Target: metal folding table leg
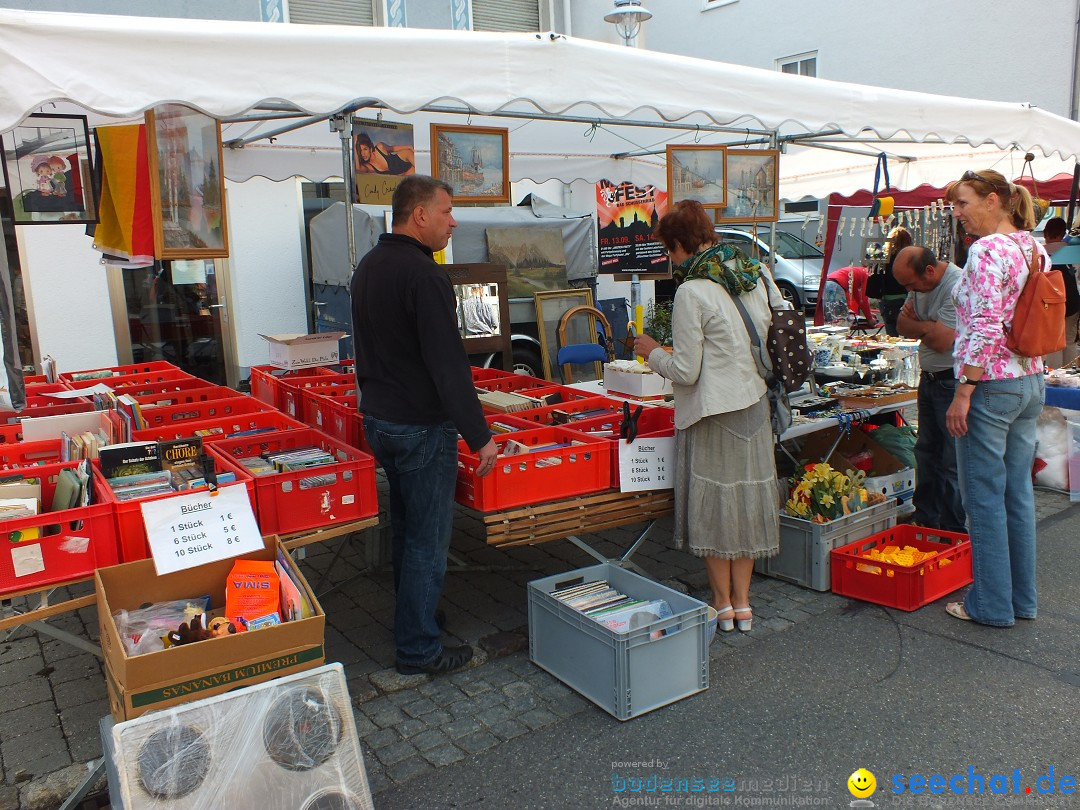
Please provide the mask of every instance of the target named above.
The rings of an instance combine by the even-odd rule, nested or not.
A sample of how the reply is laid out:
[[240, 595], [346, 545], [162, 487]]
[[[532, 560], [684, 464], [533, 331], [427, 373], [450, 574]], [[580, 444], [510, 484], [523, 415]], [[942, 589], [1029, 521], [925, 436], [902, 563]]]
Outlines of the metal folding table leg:
[[88, 764], [89, 772], [85, 778], [59, 808], [59, 810], [74, 810], [84, 798], [86, 794], [92, 787], [103, 772], [105, 767], [105, 758], [103, 757]]
[[652, 520], [629, 548], [619, 558], [608, 558], [593, 548], [579, 537], [571, 535], [566, 538], [579, 548], [602, 563], [607, 563], [631, 569], [644, 576], [653, 578], [650, 574], [630, 559], [633, 554], [646, 539], [656, 524], [657, 520]]

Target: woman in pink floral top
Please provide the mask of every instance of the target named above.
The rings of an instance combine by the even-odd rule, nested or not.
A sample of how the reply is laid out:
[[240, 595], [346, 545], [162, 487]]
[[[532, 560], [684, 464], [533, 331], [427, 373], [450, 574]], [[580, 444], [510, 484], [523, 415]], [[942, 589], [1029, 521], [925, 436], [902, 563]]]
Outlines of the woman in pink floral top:
[[1035, 516], [1031, 474], [1036, 442], [1036, 423], [1044, 397], [1042, 359], [1018, 356], [1006, 347], [1005, 327], [1012, 322], [1015, 305], [1028, 275], [1033, 250], [1050, 261], [1030, 232], [1037, 222], [1029, 193], [992, 170], [966, 173], [948, 192], [954, 213], [969, 234], [981, 237], [971, 246], [961, 280], [954, 290], [957, 318], [954, 358], [958, 386], [946, 416], [947, 428], [956, 441], [958, 476], [971, 536], [974, 583], [963, 602], [948, 603], [946, 610], [954, 617], [997, 627], [1012, 626], [1015, 619], [1035, 619], [1037, 603], [1035, 579]]

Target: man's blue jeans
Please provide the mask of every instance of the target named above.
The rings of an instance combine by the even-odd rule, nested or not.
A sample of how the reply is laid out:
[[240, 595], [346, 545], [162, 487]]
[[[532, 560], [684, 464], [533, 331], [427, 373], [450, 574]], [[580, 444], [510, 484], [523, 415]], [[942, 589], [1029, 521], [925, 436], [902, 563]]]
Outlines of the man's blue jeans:
[[993, 626], [1011, 626], [1016, 618], [1034, 619], [1037, 613], [1035, 512], [1031, 472], [1036, 449], [1036, 420], [1041, 411], [1044, 397], [1043, 374], [1008, 379], [980, 381], [972, 395], [966, 435], [957, 439], [957, 457], [960, 486], [969, 521], [972, 548], [974, 583], [965, 600], [965, 609], [974, 621]]
[[393, 566], [396, 597], [394, 632], [398, 664], [425, 665], [441, 654], [440, 632], [434, 616], [443, 588], [452, 529], [455, 484], [457, 472], [457, 430], [451, 422], [435, 425], [410, 425], [391, 422], [364, 415], [364, 432], [375, 456], [383, 468], [389, 484]]
[[913, 501], [915, 509], [914, 520], [922, 526], [955, 532], [965, 532], [965, 515], [958, 482], [955, 440], [946, 429], [946, 413], [952, 401], [957, 383], [949, 371], [942, 377], [935, 377], [925, 371], [921, 376], [918, 392], [918, 435], [914, 451], [916, 462], [916, 484]]

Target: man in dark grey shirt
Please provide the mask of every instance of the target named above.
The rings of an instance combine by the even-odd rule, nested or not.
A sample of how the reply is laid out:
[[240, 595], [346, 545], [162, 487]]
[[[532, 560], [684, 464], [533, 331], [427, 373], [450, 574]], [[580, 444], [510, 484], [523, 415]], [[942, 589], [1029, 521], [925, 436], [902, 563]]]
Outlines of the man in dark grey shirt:
[[938, 258], [932, 250], [918, 246], [909, 246], [899, 252], [893, 262], [893, 277], [910, 293], [898, 317], [898, 332], [905, 337], [920, 340], [919, 354], [921, 374], [918, 390], [918, 436], [915, 449], [916, 466], [915, 509], [914, 521], [920, 525], [947, 531], [965, 532], [965, 515], [958, 485], [955, 442], [946, 429], [946, 414], [957, 384], [953, 370], [953, 346], [955, 338], [956, 316], [953, 291], [963, 272], [958, 266]]

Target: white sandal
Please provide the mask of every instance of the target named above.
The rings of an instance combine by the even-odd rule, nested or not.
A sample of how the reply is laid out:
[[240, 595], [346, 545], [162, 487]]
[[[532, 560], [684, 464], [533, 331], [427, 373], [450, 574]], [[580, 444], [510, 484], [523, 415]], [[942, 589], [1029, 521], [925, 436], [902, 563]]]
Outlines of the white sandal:
[[736, 618], [735, 623], [740, 632], [750, 632], [752, 628], [753, 613], [751, 608], [748, 606], [744, 608], [733, 608], [733, 615], [737, 618], [740, 614], [750, 616], [743, 619]]
[[[734, 615], [734, 610], [730, 604], [717, 610], [717, 628], [723, 632], [732, 632], [735, 626]], [[723, 613], [729, 613], [732, 615], [728, 618], [720, 618]]]

